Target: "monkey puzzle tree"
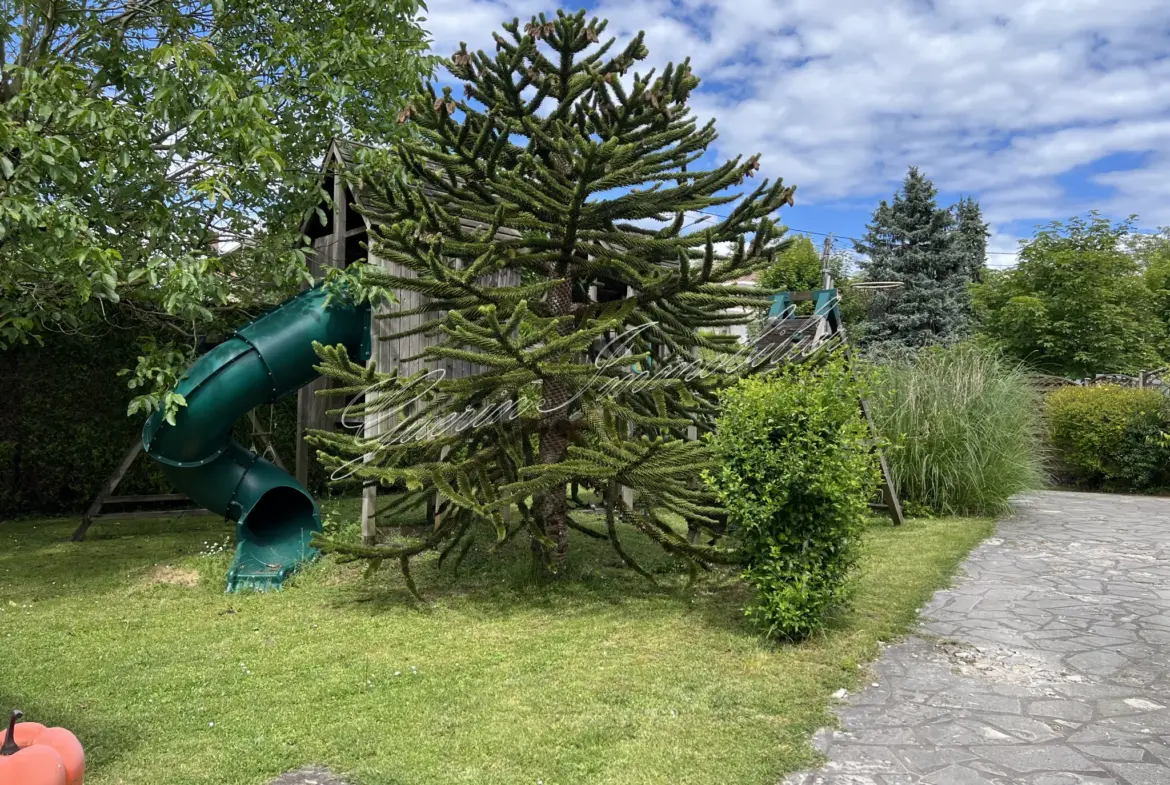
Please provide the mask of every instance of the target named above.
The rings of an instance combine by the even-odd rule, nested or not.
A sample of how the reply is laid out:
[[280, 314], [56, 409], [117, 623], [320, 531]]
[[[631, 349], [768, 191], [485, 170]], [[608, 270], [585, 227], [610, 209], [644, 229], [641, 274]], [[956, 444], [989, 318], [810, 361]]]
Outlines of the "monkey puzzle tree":
[[[436, 528], [423, 539], [402, 547], [322, 541], [322, 548], [372, 560], [397, 559], [409, 579], [409, 558], [429, 548], [465, 554], [481, 524], [489, 523], [499, 541], [528, 530], [539, 562], [555, 573], [565, 558], [569, 527], [609, 540], [625, 560], [613, 521], [622, 519], [691, 564], [737, 561], [730, 550], [693, 543], [670, 526], [671, 513], [700, 529], [720, 513], [696, 479], [711, 460], [704, 440], [687, 440], [688, 429], [710, 430], [717, 388], [736, 376], [736, 338], [703, 330], [746, 322], [768, 298], [728, 283], [771, 264], [782, 231], [769, 216], [792, 200], [793, 188], [765, 181], [747, 195], [729, 192], [759, 169], [758, 156], [698, 166], [717, 134], [712, 122], [700, 126], [687, 108], [688, 97], [699, 82], [687, 62], [666, 66], [661, 75], [630, 73], [648, 53], [641, 33], [614, 54], [614, 40], [600, 41], [606, 23], [581, 13], [504, 24], [493, 54], [460, 48], [445, 66], [464, 86], [464, 97], [429, 86], [402, 113], [419, 131], [397, 149], [407, 178], [364, 183], [374, 224], [373, 254], [410, 270], [410, 275], [381, 275], [384, 286], [425, 295], [426, 305], [389, 314], [390, 319], [427, 313], [431, 318], [411, 330], [441, 337], [423, 353], [430, 360], [471, 362], [480, 372], [461, 378], [436, 380], [434, 370], [405, 377], [356, 366], [337, 348], [319, 347], [323, 372], [341, 382], [343, 395], [366, 394], [348, 413], [381, 422], [379, 432], [318, 434], [321, 457], [337, 476], [409, 490], [388, 512], [439, 493]], [[607, 532], [594, 531], [573, 518], [566, 494], [570, 483], [593, 489], [606, 501]], [[686, 212], [730, 204], [727, 217], [701, 231], [683, 233]], [[621, 486], [638, 492], [636, 509], [621, 498]]]

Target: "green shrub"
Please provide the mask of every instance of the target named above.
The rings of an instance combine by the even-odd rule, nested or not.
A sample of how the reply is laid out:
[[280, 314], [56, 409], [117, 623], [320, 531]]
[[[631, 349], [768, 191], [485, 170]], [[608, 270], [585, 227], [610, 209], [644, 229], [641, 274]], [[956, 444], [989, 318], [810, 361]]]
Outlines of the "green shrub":
[[887, 454], [897, 490], [909, 509], [922, 509], [945, 515], [1002, 514], [1013, 495], [1044, 484], [1041, 402], [1023, 367], [995, 352], [966, 342], [945, 347], [935, 347], [880, 365], [878, 393], [871, 399], [872, 413], [879, 433], [891, 446]]
[[1061, 388], [1048, 394], [1045, 409], [1049, 440], [1056, 454], [1056, 471], [1061, 480], [1078, 486], [1140, 491], [1166, 485], [1170, 479], [1170, 443], [1161, 435], [1170, 428], [1170, 403], [1159, 391], [1104, 384], [1094, 386]]
[[874, 457], [866, 442], [868, 433], [858, 407], [859, 385], [842, 361], [835, 360], [825, 365], [789, 367], [763, 378], [750, 378], [723, 394], [723, 408], [712, 443], [721, 468], [706, 477], [729, 512], [729, 521], [743, 542], [748, 564], [743, 575], [756, 592], [756, 601], [746, 611], [761, 623], [769, 636], [793, 639], [803, 638], [822, 624], [826, 614], [845, 598], [849, 572], [856, 562], [858, 540], [868, 513], [868, 502], [878, 484]]

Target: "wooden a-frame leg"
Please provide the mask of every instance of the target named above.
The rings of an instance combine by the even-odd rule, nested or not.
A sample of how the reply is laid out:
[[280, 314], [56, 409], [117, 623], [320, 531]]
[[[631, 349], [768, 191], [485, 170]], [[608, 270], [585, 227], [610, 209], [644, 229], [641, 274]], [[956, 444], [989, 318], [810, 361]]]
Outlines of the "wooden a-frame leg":
[[71, 536], [71, 541], [78, 542], [83, 540], [94, 519], [100, 512], [102, 505], [117, 487], [135, 460], [142, 450], [142, 442], [141, 437], [136, 437], [133, 444], [94, 501], [84, 515], [79, 526]]
[[[902, 525], [905, 521], [903, 511], [893, 481], [892, 475], [887, 462], [884, 447], [879, 445], [875, 447], [878, 453], [881, 476], [883, 501], [895, 525]], [[860, 401], [860, 406], [867, 423], [872, 438], [876, 444], [879, 436], [868, 406], [868, 402], [863, 397]]]

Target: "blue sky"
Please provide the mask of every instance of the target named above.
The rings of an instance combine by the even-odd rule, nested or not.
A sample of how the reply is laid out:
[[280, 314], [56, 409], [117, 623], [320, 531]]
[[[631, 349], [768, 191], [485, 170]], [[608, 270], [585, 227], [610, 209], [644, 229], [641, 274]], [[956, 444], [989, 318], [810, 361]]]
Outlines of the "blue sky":
[[[790, 228], [857, 237], [879, 199], [891, 197], [909, 165], [917, 165], [934, 180], [944, 205], [970, 194], [979, 200], [992, 227], [989, 264], [1011, 265], [1018, 242], [1038, 225], [1095, 209], [1118, 219], [1137, 213], [1140, 227], [1170, 226], [1170, 9], [1161, 0], [922, 0], [605, 0], [584, 5], [610, 21], [609, 32], [622, 40], [644, 29], [652, 66], [689, 56], [703, 84], [691, 102], [699, 118], [715, 117], [720, 135], [714, 154], [723, 157], [760, 152], [763, 174], [797, 184], [797, 205], [781, 213]], [[556, 9], [555, 0], [430, 0], [427, 23], [438, 53], [449, 55], [463, 39], [473, 48], [490, 48], [492, 31], [504, 20]]]

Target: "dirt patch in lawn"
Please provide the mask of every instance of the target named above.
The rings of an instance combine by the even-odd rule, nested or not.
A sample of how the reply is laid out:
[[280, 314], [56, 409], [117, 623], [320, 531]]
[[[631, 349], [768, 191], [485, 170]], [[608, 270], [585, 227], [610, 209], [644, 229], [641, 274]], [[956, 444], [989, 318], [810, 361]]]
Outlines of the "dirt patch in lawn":
[[180, 568], [167, 565], [165, 566], [155, 566], [149, 570], [144, 580], [145, 586], [174, 585], [186, 587], [196, 587], [199, 583], [199, 573], [193, 569], [187, 568]]

